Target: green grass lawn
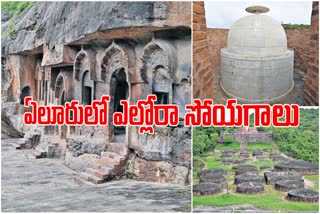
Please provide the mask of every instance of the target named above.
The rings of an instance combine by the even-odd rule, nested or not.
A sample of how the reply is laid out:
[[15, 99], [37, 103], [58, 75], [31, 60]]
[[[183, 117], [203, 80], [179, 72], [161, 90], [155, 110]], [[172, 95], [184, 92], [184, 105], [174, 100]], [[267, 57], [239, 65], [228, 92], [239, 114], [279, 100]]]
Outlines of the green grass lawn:
[[300, 203], [287, 201], [283, 198], [286, 194], [286, 193], [275, 191], [269, 193], [258, 195], [244, 195], [226, 194], [211, 196], [197, 197], [193, 197], [193, 205], [196, 206], [202, 205], [217, 206], [242, 205], [240, 204], [251, 204], [259, 208], [270, 210], [277, 212], [298, 211], [319, 211], [319, 204], [314, 204]]
[[315, 184], [315, 185], [312, 189], [316, 191], [319, 191], [319, 175], [305, 175], [304, 177], [309, 180], [313, 181]]
[[271, 143], [254, 142], [253, 142], [248, 142], [247, 144], [247, 148], [248, 152], [252, 152], [253, 149], [271, 149], [273, 148], [273, 144]]
[[235, 143], [225, 144], [219, 144], [214, 148], [220, 150], [235, 149], [239, 149], [240, 151], [240, 143], [238, 142], [233, 142]]

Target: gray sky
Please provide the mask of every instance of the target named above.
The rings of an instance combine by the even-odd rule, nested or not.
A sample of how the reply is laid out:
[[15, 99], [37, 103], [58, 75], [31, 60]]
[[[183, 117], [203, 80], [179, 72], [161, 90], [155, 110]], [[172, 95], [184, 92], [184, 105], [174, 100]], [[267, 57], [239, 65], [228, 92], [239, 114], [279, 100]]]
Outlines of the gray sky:
[[207, 27], [212, 28], [230, 28], [233, 23], [240, 18], [244, 16], [251, 15], [245, 11], [245, 7], [256, 5], [261, 5], [266, 6], [271, 10], [265, 14], [272, 17], [280, 22], [287, 24], [287, 23], [296, 24], [310, 24], [312, 5], [312, 1], [283, 1], [279, 2], [275, 1], [210, 1], [206, 0], [205, 3], [206, 17]]

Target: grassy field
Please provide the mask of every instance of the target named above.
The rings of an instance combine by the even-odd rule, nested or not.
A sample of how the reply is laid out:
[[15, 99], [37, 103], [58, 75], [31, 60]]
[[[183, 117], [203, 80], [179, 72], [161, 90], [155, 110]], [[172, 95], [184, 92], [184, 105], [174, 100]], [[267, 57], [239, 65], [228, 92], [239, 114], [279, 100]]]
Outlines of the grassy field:
[[[207, 168], [225, 168], [228, 172], [227, 180], [229, 181], [228, 189], [229, 193], [210, 196], [193, 197], [193, 206], [225, 206], [247, 204], [251, 204], [258, 208], [276, 212], [315, 212], [319, 210], [319, 205], [315, 204], [292, 202], [285, 200], [286, 194], [288, 193], [276, 191], [272, 185], [265, 185], [265, 190], [263, 194], [251, 195], [240, 194], [234, 193], [237, 185], [231, 184], [234, 178], [234, 173], [232, 169], [232, 165], [222, 165], [220, 155], [223, 150], [234, 149], [237, 151], [234, 159], [237, 159], [240, 149], [240, 143], [231, 143], [227, 145], [222, 144], [216, 145], [216, 152], [210, 154], [206, 154], [206, 156], [195, 156], [194, 158], [202, 160], [206, 162]], [[273, 145], [264, 143], [247, 143], [247, 150], [250, 154], [255, 149], [272, 149]], [[258, 167], [265, 166], [273, 167], [274, 163], [270, 160], [261, 162], [250, 160], [245, 164], [251, 164]], [[317, 184], [312, 188], [318, 191], [319, 185], [318, 178], [319, 180], [319, 175], [308, 175], [304, 177]], [[194, 183], [198, 182], [197, 172], [193, 172]], [[263, 171], [259, 174], [263, 175]]]
[[319, 175], [308, 175], [304, 176], [304, 177], [309, 180], [314, 182], [315, 185], [314, 186], [312, 189], [316, 191], [319, 191]]
[[231, 205], [250, 204], [254, 205], [255, 207], [274, 211], [274, 212], [303, 211], [315, 211], [319, 210], [318, 204], [311, 204], [292, 202], [287, 201], [283, 199], [286, 194], [282, 192], [274, 191], [265, 194], [257, 195], [246, 195], [226, 194], [211, 196], [197, 197], [193, 197], [193, 205], [196, 206], [202, 205], [217, 206], [227, 206]]

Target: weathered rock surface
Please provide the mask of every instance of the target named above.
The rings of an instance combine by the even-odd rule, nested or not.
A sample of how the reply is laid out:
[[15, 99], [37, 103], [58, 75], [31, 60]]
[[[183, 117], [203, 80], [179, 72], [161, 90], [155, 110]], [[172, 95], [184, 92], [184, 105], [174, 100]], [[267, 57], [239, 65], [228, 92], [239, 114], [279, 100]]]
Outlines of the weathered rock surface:
[[304, 188], [304, 182], [300, 180], [280, 180], [275, 183], [275, 189], [279, 191], [284, 191], [286, 192], [291, 190]]
[[262, 182], [263, 180], [263, 176], [260, 175], [255, 173], [246, 173], [239, 175], [235, 177], [234, 182], [234, 184], [237, 184], [245, 182]]
[[264, 175], [266, 183], [267, 184], [276, 184], [274, 183], [280, 180], [303, 180], [301, 175], [299, 173], [291, 172], [265, 172]]
[[280, 161], [279, 163], [275, 164], [274, 169], [276, 171], [291, 171], [300, 173], [305, 174], [317, 174], [319, 171], [319, 165], [315, 164], [302, 160], [289, 160], [285, 161]]
[[[127, 29], [127, 34], [134, 35], [140, 32], [129, 28], [138, 27], [152, 28], [156, 29], [161, 27], [162, 29], [180, 26], [190, 27], [190, 7], [179, 7], [183, 10], [177, 10], [177, 5], [182, 4], [178, 2], [108, 2], [108, 5], [104, 2], [38, 2], [30, 8], [22, 13], [17, 17], [11, 20], [16, 31], [17, 35], [15, 39], [10, 36], [6, 37], [2, 36], [2, 49], [7, 53], [15, 53], [32, 50], [43, 45], [49, 46], [50, 51], [55, 51], [54, 46], [60, 44], [67, 44], [76, 41], [84, 40], [87, 38], [92, 37], [94, 32], [100, 32], [96, 35], [96, 39], [103, 38], [105, 34], [116, 36], [117, 32], [115, 29]], [[2, 33], [11, 30], [6, 21], [2, 26]], [[108, 32], [113, 28], [113, 32]]]
[[1, 137], [2, 139], [15, 138], [22, 138], [24, 137], [24, 133], [16, 129], [12, 123], [10, 119], [6, 114], [4, 111], [2, 111], [1, 116]]
[[313, 190], [309, 189], [296, 189], [288, 192], [287, 199], [291, 201], [309, 202], [314, 203], [318, 203], [319, 199], [319, 193]]
[[222, 175], [226, 176], [227, 175], [227, 171], [221, 168], [212, 168], [204, 170], [203, 170], [199, 172], [198, 173], [198, 177], [201, 177], [209, 175]]
[[146, 180], [154, 182], [169, 183], [183, 185], [190, 183], [190, 177], [189, 168], [184, 166], [174, 164], [169, 162], [163, 161], [152, 161], [140, 158], [136, 155], [132, 155], [129, 159], [128, 165], [126, 173], [129, 178], [133, 178], [139, 180]]
[[87, 139], [73, 138], [67, 138], [66, 143], [66, 147], [72, 156], [77, 157], [83, 154], [93, 154], [100, 155], [103, 150], [104, 152], [104, 145], [98, 144], [91, 142], [90, 143]]
[[71, 169], [76, 171], [78, 172], [82, 172], [86, 170], [87, 168], [91, 168], [95, 162], [97, 160], [101, 157], [100, 156], [96, 154], [83, 154], [75, 157], [73, 154], [68, 151], [66, 151], [63, 163]]
[[244, 182], [239, 184], [238, 183], [236, 191], [239, 193], [250, 194], [255, 194], [260, 193], [264, 191], [264, 187], [262, 183], [258, 182]]
[[258, 171], [258, 170], [256, 166], [252, 165], [235, 165], [237, 166], [233, 166], [232, 169], [235, 170], [235, 174], [238, 175], [240, 175], [248, 172], [252, 173], [256, 173], [257, 175]]
[[203, 183], [199, 184], [193, 185], [193, 194], [197, 196], [206, 195], [211, 195], [221, 193], [223, 189], [221, 185], [220, 184], [212, 183]]
[[166, 127], [164, 128], [158, 127], [155, 131], [155, 135], [149, 135], [143, 140], [142, 138], [139, 142], [139, 146], [134, 147], [135, 151], [139, 157], [147, 160], [164, 161], [168, 161], [177, 164], [190, 167], [191, 161], [191, 131], [189, 127], [174, 128], [170, 128]]
[[214, 174], [209, 174], [199, 177], [199, 183], [214, 183], [221, 184], [223, 188], [226, 188], [228, 184], [227, 182], [227, 178], [223, 175], [219, 174], [212, 175]]

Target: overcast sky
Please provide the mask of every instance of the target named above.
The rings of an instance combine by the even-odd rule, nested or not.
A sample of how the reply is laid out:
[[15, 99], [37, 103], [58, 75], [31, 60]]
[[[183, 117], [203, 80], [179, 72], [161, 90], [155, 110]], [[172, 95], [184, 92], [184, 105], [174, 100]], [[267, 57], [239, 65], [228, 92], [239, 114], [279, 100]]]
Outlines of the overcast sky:
[[210, 1], [206, 0], [205, 3], [207, 27], [214, 28], [230, 28], [233, 23], [240, 18], [244, 16], [251, 15], [245, 11], [246, 7], [254, 5], [261, 5], [266, 6], [271, 10], [266, 14], [285, 24], [289, 23], [294, 24], [310, 24], [312, 5], [312, 1], [296, 1], [292, 2], [288, 1], [286, 2], [264, 1]]

